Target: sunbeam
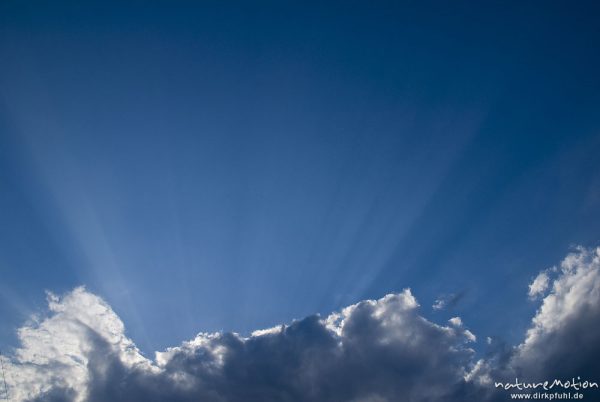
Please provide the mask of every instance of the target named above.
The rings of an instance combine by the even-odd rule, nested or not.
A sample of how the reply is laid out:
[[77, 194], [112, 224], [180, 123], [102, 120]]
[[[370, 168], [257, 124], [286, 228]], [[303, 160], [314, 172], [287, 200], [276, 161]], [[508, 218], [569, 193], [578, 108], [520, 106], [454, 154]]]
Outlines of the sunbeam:
[[[598, 48], [600, 7], [594, 2], [522, 2], [507, 4], [465, 2], [301, 3], [148, 2], [4, 0], [0, 5], [0, 346], [21, 376], [13, 381], [31, 401], [104, 401], [143, 395], [147, 402], [196, 400], [200, 395], [210, 402], [299, 401], [383, 402], [400, 395], [395, 380], [408, 390], [406, 402], [482, 395], [484, 383], [522, 370], [538, 375], [534, 360], [514, 362], [529, 329], [550, 343], [554, 328], [530, 320], [550, 310], [573, 318], [563, 327], [576, 333], [580, 319], [596, 313], [558, 309], [552, 302], [594, 299], [573, 273], [554, 266], [567, 255], [592, 255], [600, 240], [600, 55]], [[437, 369], [442, 360], [443, 386], [428, 388], [427, 366]], [[594, 365], [574, 359], [571, 368], [596, 374]], [[549, 287], [576, 283], [587, 296]], [[40, 349], [38, 341], [54, 345], [50, 332], [58, 337], [54, 355]], [[106, 385], [113, 377], [129, 388], [117, 390]], [[528, 287], [540, 271], [545, 272], [527, 299]], [[439, 340], [429, 351], [409, 347]], [[232, 394], [225, 388], [239, 386], [251, 394]], [[315, 350], [325, 354], [324, 363], [311, 359]], [[289, 352], [296, 363], [288, 365], [279, 360]], [[51, 364], [49, 378], [35, 364]], [[372, 381], [363, 388], [354, 380], [362, 376]], [[343, 334], [343, 320], [356, 324]], [[365, 365], [382, 363], [370, 372]]]

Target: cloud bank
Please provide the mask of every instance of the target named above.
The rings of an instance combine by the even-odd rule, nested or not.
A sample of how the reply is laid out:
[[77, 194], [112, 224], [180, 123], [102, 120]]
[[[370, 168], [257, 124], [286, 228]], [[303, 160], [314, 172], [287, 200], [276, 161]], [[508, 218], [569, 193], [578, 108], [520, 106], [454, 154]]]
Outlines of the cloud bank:
[[600, 251], [580, 248], [565, 258], [559, 269], [544, 271], [547, 277], [545, 286], [532, 285], [536, 295], [543, 298], [522, 343], [513, 347], [499, 347], [479, 360], [472, 348], [477, 338], [457, 316], [444, 325], [433, 323], [420, 315], [417, 301], [409, 289], [374, 300], [366, 300], [325, 317], [311, 316], [287, 325], [256, 331], [249, 338], [233, 333], [201, 333], [191, 340], [156, 354], [153, 360], [144, 357], [125, 333], [124, 324], [105, 301], [81, 287], [63, 296], [48, 294], [49, 312], [46, 317], [34, 319], [18, 330], [20, 346], [5, 363], [10, 396], [14, 401], [213, 401], [217, 402], [258, 401], [435, 401], [506, 400], [509, 395], [493, 388], [493, 381], [515, 377], [536, 379], [581, 376], [598, 382], [600, 370], [593, 356], [600, 356]]
[[600, 248], [589, 250], [579, 247], [577, 252], [570, 254], [564, 259], [559, 267], [549, 270], [549, 274], [554, 274], [555, 278], [541, 293], [545, 295], [528, 331], [524, 342], [518, 347], [514, 357], [514, 365], [523, 373], [540, 378], [551, 375], [557, 376], [588, 375], [593, 372], [596, 382], [600, 379]]

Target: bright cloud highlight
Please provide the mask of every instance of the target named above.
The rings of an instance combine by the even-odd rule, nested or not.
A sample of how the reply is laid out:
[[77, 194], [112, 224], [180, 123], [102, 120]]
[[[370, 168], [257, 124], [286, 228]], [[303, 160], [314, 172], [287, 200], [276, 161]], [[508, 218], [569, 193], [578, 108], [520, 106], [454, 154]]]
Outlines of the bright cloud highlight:
[[62, 296], [48, 295], [49, 312], [46, 317], [32, 320], [18, 330], [20, 345], [6, 363], [10, 397], [16, 401], [233, 401], [436, 401], [493, 400], [499, 393], [489, 385], [494, 381], [519, 375], [536, 379], [552, 375], [574, 375], [599, 376], [600, 368], [589, 358], [600, 354], [600, 249], [591, 250], [580, 248], [565, 258], [554, 280], [536, 278], [530, 287], [536, 294], [551, 289], [543, 299], [523, 342], [518, 346], [505, 348], [478, 359], [471, 346], [477, 337], [468, 330], [460, 317], [452, 317], [447, 325], [434, 324], [419, 314], [419, 304], [409, 289], [374, 300], [365, 300], [326, 317], [312, 316], [284, 325], [253, 332], [248, 338], [235, 333], [201, 333], [191, 340], [156, 354], [153, 359], [145, 358], [126, 335], [123, 323], [104, 300], [80, 287]]

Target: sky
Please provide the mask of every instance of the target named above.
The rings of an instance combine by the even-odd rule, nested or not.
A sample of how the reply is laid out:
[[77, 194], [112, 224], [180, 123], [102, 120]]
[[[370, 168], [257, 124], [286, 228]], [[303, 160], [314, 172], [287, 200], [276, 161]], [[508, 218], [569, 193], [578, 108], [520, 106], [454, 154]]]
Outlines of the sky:
[[[593, 2], [384, 2], [369, 5], [364, 2], [47, 2], [7, 0], [0, 7], [0, 350], [11, 350], [24, 344], [23, 326], [47, 307], [47, 291], [59, 295], [49, 310], [58, 314], [79, 299], [105, 307], [127, 327], [119, 342], [135, 342], [141, 354], [118, 361], [148, 364], [148, 374], [164, 366], [143, 359], [202, 332], [249, 335], [254, 331], [320, 313], [323, 317], [367, 299], [378, 300], [385, 312], [393, 293], [404, 310], [413, 311], [412, 294], [426, 322], [444, 322], [458, 315], [479, 340], [471, 347], [482, 355], [487, 336], [514, 344], [535, 345], [535, 338], [522, 339], [540, 306], [528, 299], [528, 287], [541, 271], [558, 265], [580, 245], [589, 251], [600, 244], [600, 98], [599, 6]], [[308, 320], [308, 330], [320, 333], [329, 327]], [[226, 349], [239, 340], [210, 338]]]

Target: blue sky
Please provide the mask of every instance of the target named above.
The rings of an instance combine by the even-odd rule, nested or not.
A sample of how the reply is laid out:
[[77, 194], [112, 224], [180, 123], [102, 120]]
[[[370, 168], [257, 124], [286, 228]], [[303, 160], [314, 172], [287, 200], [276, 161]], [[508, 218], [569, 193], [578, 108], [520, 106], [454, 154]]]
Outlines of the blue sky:
[[[574, 245], [596, 246], [600, 239], [600, 93], [597, 4], [559, 2], [499, 4], [382, 3], [376, 7], [354, 2], [320, 4], [284, 2], [237, 3], [51, 2], [4, 1], [0, 11], [0, 345], [14, 345], [16, 327], [45, 304], [44, 289], [62, 293], [80, 285], [102, 296], [126, 322], [129, 335], [146, 354], [206, 331], [231, 330], [243, 333], [319, 312], [324, 314], [346, 305], [410, 287], [422, 305], [424, 316], [445, 320], [458, 313], [477, 334], [511, 340], [522, 335], [536, 306], [524, 302], [528, 283], [540, 270], [558, 263]], [[456, 298], [457, 302], [444, 311], [430, 309], [436, 298]]]

